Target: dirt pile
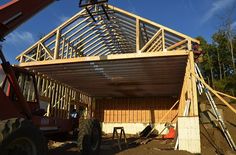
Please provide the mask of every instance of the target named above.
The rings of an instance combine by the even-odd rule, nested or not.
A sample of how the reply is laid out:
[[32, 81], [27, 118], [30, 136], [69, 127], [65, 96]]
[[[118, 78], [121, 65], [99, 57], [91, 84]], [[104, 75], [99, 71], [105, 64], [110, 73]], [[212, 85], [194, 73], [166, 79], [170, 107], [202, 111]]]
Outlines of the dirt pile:
[[[202, 154], [204, 155], [227, 154], [229, 155], [232, 154], [236, 154], [236, 152], [231, 150], [231, 149], [219, 126], [217, 123], [218, 122], [213, 121], [213, 122], [205, 124], [200, 124], [201, 138], [201, 144]], [[234, 141], [236, 142], [236, 114], [232, 112], [229, 108], [220, 101], [217, 99], [215, 99], [216, 104], [218, 109], [222, 109], [223, 118], [226, 125]], [[205, 101], [201, 103], [204, 104], [205, 104], [205, 108], [208, 109], [210, 109], [211, 108], [207, 101]], [[236, 104], [235, 103], [231, 103], [231, 105], [235, 108], [236, 108]]]

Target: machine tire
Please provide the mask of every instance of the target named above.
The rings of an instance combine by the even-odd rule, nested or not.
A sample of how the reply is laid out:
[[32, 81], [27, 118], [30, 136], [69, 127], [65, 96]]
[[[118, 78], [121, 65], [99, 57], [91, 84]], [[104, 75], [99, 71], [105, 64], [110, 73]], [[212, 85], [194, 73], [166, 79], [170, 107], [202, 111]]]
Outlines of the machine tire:
[[99, 154], [99, 152], [101, 141], [101, 129], [100, 124], [98, 120], [90, 119], [84, 119], [86, 120], [81, 120], [79, 123], [78, 140], [78, 144], [79, 150], [83, 153], [81, 154], [92, 155]]
[[41, 131], [37, 128], [28, 120], [27, 120], [15, 118], [13, 119], [5, 120], [0, 122], [0, 155], [13, 155], [11, 154], [18, 155], [22, 155], [20, 154], [29, 155], [46, 155], [48, 152], [47, 144], [45, 139]]

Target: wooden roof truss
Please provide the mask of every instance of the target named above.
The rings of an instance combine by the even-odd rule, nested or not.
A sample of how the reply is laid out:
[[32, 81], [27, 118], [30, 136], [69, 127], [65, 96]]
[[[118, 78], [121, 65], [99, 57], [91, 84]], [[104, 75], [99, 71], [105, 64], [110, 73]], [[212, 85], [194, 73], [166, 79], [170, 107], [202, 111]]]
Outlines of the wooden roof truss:
[[191, 50], [191, 45], [198, 42], [198, 41], [190, 37], [141, 17], [115, 7], [114, 6], [106, 5], [107, 13], [109, 17], [109, 21], [101, 8], [96, 6], [90, 8], [97, 22], [94, 22], [85, 10], [82, 10], [45, 36], [29, 48], [15, 58], [22, 63], [31, 62], [73, 58], [95, 56], [100, 56], [117, 54], [138, 53], [156, 52], [178, 50]]

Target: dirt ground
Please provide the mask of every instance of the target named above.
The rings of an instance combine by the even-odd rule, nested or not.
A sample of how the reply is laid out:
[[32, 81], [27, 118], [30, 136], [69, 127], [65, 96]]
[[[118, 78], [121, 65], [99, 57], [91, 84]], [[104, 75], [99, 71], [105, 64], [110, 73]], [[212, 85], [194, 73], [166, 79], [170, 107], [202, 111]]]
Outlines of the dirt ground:
[[[122, 144], [122, 150], [119, 150], [119, 148], [117, 144], [117, 141], [113, 140], [109, 137], [105, 136], [102, 141], [100, 153], [98, 154], [103, 155], [114, 155], [112, 154], [121, 155], [145, 155], [143, 154], [150, 155], [156, 154], [167, 155], [191, 155], [191, 153], [184, 151], [175, 151], [171, 148], [174, 146], [173, 140], [164, 140], [154, 139], [148, 143], [143, 145], [128, 144], [128, 148], [125, 144]], [[49, 152], [50, 155], [80, 155], [77, 152], [76, 144], [73, 144], [69, 142], [68, 142], [58, 147], [50, 149]], [[127, 138], [128, 143], [130, 143], [137, 139], [135, 138], [129, 137], [131, 138]]]
[[[119, 150], [117, 143], [117, 141], [112, 140], [110, 136], [104, 136], [102, 141], [100, 155], [110, 155], [114, 154], [121, 155], [152, 155], [156, 154], [167, 155], [191, 155], [191, 153], [184, 151], [177, 151], [173, 150], [174, 144], [174, 140], [164, 140], [156, 138], [146, 144], [142, 145], [135, 145], [131, 143], [138, 138], [132, 137], [127, 138], [129, 143], [128, 148], [124, 145], [122, 145], [122, 150]], [[231, 150], [227, 142], [218, 126], [214, 124], [218, 123], [211, 122], [213, 123], [200, 124], [201, 144], [202, 155], [213, 155], [217, 154], [236, 155], [236, 152]], [[231, 134], [232, 138], [236, 141], [236, 114], [229, 110], [226, 106], [222, 104], [217, 100], [216, 101], [218, 105], [218, 108], [223, 110], [223, 117], [228, 129]], [[49, 150], [49, 155], [80, 155], [77, 151], [76, 144], [69, 142], [64, 143], [58, 143], [56, 147], [51, 147]], [[232, 106], [236, 108], [236, 103], [232, 103]], [[210, 105], [206, 104], [206, 108], [208, 109]]]
[[[231, 149], [225, 138], [222, 133], [218, 124], [213, 122], [214, 123], [200, 124], [201, 138], [201, 144], [202, 154], [206, 155], [223, 154], [231, 155], [236, 154], [236, 152], [235, 151], [231, 151]], [[232, 137], [232, 138], [236, 144], [236, 114], [232, 112], [229, 108], [217, 99], [215, 99], [218, 109], [222, 109], [223, 113], [223, 118], [227, 128]], [[231, 104], [236, 110], [236, 103], [228, 100]], [[206, 104], [206, 109], [209, 109], [211, 105], [207, 104]]]

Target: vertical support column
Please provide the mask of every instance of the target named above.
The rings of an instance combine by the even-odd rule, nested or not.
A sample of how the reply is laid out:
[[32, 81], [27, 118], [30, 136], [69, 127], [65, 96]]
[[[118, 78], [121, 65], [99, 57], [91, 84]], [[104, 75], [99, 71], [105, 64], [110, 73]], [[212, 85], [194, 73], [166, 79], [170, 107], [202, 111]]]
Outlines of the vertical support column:
[[179, 150], [185, 150], [195, 154], [199, 154], [201, 153], [200, 134], [199, 121], [198, 112], [196, 82], [196, 80], [192, 74], [191, 76], [191, 72], [194, 72], [194, 59], [193, 52], [189, 50], [188, 62], [186, 67], [186, 71], [184, 81], [184, 85], [187, 84], [187, 87], [183, 86], [184, 89], [185, 87], [185, 91], [182, 90], [181, 97], [180, 101], [184, 102], [184, 99], [187, 91], [187, 98], [190, 99], [190, 111], [189, 115], [180, 117], [179, 115], [178, 120], [178, 130]]
[[185, 105], [186, 107], [186, 94], [187, 86], [187, 82], [188, 76], [186, 71], [185, 75], [182, 88], [181, 93], [179, 105], [178, 112], [179, 110], [178, 115], [179, 116], [183, 116]]
[[42, 94], [41, 89], [41, 76], [37, 75], [37, 88], [39, 96]]
[[67, 117], [68, 119], [71, 111], [71, 97], [72, 99], [71, 95], [72, 96], [71, 92], [72, 92], [71, 88], [68, 88], [68, 93], [67, 94], [68, 98], [67, 103], [68, 101], [68, 112]]
[[136, 19], [136, 52], [139, 53], [140, 53], [140, 21], [137, 17]]
[[189, 110], [189, 111], [188, 115], [185, 116], [193, 116], [193, 109], [192, 111], [193, 107], [192, 109], [193, 105], [193, 99], [192, 84], [190, 72], [191, 70], [191, 66], [189, 56], [188, 54], [187, 72], [186, 70], [188, 76], [187, 81], [187, 97], [186, 99], [190, 101], [190, 106], [188, 110]]
[[57, 29], [56, 34], [56, 39], [54, 53], [54, 60], [56, 60], [58, 58], [59, 52], [60, 38], [60, 29]]
[[87, 114], [87, 118], [90, 119], [94, 117], [95, 103], [95, 98], [91, 97], [89, 97], [88, 101], [87, 105], [88, 104]]
[[24, 62], [23, 61], [23, 56], [24, 55], [20, 56], [20, 63]]
[[52, 107], [52, 102], [51, 102], [53, 87], [53, 82], [51, 81], [49, 82], [50, 84], [49, 83], [50, 87], [48, 94], [48, 98], [51, 100], [49, 100], [49, 104], [47, 110], [47, 116], [50, 116], [50, 110]]
[[[192, 112], [193, 116], [198, 116], [198, 104], [197, 95], [196, 80], [195, 76], [192, 75], [192, 74], [190, 75], [191, 81], [191, 85], [192, 91], [191, 89], [192, 94], [192, 98], [191, 107], [190, 111], [192, 111], [191, 114]], [[193, 73], [195, 72], [194, 59], [194, 55], [192, 51], [189, 54], [190, 69], [191, 73]]]
[[65, 37], [63, 37], [62, 44], [62, 49], [61, 53], [62, 51], [61, 58], [62, 60], [64, 57], [65, 45]]
[[166, 51], [165, 46], [165, 42], [164, 29], [162, 29], [162, 45], [163, 51]]
[[36, 57], [36, 61], [40, 60], [39, 59], [40, 47], [40, 45], [38, 43], [37, 45]]
[[188, 43], [187, 47], [188, 45], [188, 50], [191, 51], [192, 50], [192, 46], [191, 41], [192, 40], [188, 39]]

